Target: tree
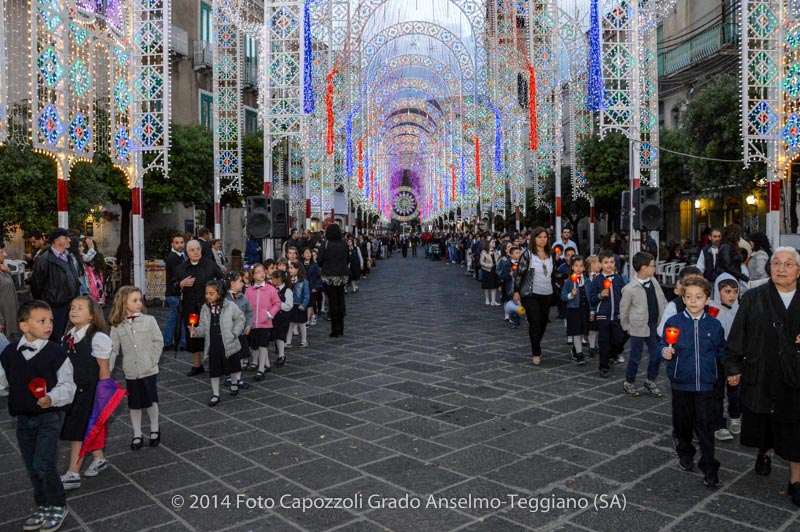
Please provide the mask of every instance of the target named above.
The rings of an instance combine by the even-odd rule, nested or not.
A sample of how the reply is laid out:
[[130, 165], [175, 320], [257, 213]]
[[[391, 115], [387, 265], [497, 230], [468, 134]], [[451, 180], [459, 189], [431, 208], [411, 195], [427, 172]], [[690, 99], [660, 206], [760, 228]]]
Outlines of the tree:
[[687, 165], [688, 157], [664, 151], [664, 149], [682, 153], [687, 153], [687, 141], [684, 129], [672, 130], [662, 129], [660, 133], [660, 145], [659, 156], [660, 160], [659, 171], [659, 185], [662, 190], [662, 199], [664, 204], [680, 197], [682, 193], [691, 190], [691, 180]]
[[581, 143], [580, 153], [582, 163], [587, 173], [587, 192], [595, 198], [595, 206], [598, 214], [605, 213], [613, 220], [618, 219], [620, 211], [620, 199], [622, 192], [629, 189], [629, 141], [622, 133], [611, 132], [601, 140], [599, 136], [595, 135]]
[[3, 192], [3, 201], [0, 201], [0, 224], [2, 224], [2, 236], [6, 237], [19, 228], [25, 232], [39, 231], [46, 234], [57, 226], [57, 171], [55, 161], [51, 158], [34, 152], [31, 145], [20, 146], [12, 144], [0, 147], [0, 188]]
[[[688, 153], [708, 158], [738, 161], [743, 160], [743, 148], [741, 136], [741, 116], [739, 84], [736, 78], [729, 76], [720, 76], [705, 87], [689, 102], [683, 122], [686, 133], [687, 147]], [[694, 173], [698, 189], [719, 187], [733, 184], [745, 188], [749, 188], [758, 175], [764, 176], [764, 168], [762, 164], [755, 164], [746, 169], [742, 163], [723, 162], [693, 158], [688, 163], [689, 170]]]
[[110, 201], [108, 186], [98, 178], [98, 165], [95, 161], [105, 161], [100, 154], [97, 154], [92, 162], [79, 162], [72, 167], [68, 184], [69, 212], [71, 225], [81, 231], [82, 223], [90, 215], [99, 215], [98, 208]]

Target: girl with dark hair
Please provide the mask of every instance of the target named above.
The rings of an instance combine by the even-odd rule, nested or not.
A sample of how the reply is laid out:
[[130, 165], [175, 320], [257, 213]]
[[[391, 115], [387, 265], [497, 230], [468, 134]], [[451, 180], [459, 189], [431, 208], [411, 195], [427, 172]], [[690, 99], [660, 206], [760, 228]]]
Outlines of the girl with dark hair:
[[719, 250], [716, 268], [717, 277], [723, 273], [727, 273], [741, 282], [749, 282], [749, 276], [743, 272], [742, 267], [744, 260], [742, 253], [739, 247], [739, 243], [742, 233], [739, 224], [729, 224], [723, 231], [722, 243]]
[[541, 361], [541, 340], [544, 335], [549, 318], [549, 313], [553, 292], [553, 285], [551, 280], [553, 272], [553, 262], [548, 232], [542, 227], [536, 227], [531, 233], [528, 249], [524, 253], [520, 260], [514, 282], [515, 284], [513, 300], [522, 303], [527, 315], [531, 347], [532, 361], [537, 367]]
[[245, 324], [245, 317], [236, 304], [226, 298], [226, 291], [222, 282], [210, 281], [206, 284], [205, 293], [206, 302], [200, 312], [199, 323], [195, 326], [189, 325], [191, 337], [204, 337], [204, 352], [209, 364], [209, 375], [211, 379], [212, 396], [208, 403], [208, 407], [214, 407], [220, 402], [220, 378], [227, 374], [231, 376], [230, 396], [234, 396], [239, 394], [238, 382], [241, 376], [241, 362], [235, 355], [241, 351], [240, 335], [244, 332]]
[[[248, 299], [244, 295], [244, 280], [241, 272], [235, 270], [224, 273], [223, 282], [223, 286], [227, 294], [227, 298], [235, 304], [243, 314], [245, 318], [245, 326], [243, 331], [239, 338], [241, 346], [241, 350], [233, 356], [238, 359], [240, 367], [247, 367], [251, 356], [248, 339], [248, 335], [253, 327], [253, 310]], [[237, 383], [240, 389], [248, 389], [250, 385], [240, 378]], [[224, 386], [229, 387], [232, 381], [228, 373]]]
[[307, 309], [310, 299], [310, 292], [308, 283], [305, 278], [305, 274], [303, 266], [299, 261], [290, 261], [289, 268], [290, 283], [293, 293], [293, 305], [290, 314], [290, 326], [287, 334], [285, 347], [292, 348], [292, 338], [294, 330], [297, 329], [300, 335], [300, 347], [307, 347]]
[[753, 281], [769, 278], [770, 274], [769, 262], [772, 255], [772, 248], [770, 242], [765, 233], [761, 232], [757, 232], [750, 235], [750, 241], [753, 251], [748, 266], [750, 274], [750, 280]]

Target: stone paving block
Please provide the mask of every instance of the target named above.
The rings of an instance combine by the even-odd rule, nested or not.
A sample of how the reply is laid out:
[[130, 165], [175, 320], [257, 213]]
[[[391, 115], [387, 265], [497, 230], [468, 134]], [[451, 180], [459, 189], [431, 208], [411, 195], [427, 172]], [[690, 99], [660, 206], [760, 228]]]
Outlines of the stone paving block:
[[524, 532], [529, 530], [522, 526], [497, 516], [491, 516], [480, 519], [468, 527], [461, 529], [465, 532]]
[[[764, 504], [768, 504], [783, 509], [793, 509], [795, 512], [798, 508], [792, 504], [790, 499], [786, 494], [787, 480], [788, 476], [777, 472], [774, 467], [774, 461], [772, 474], [768, 477], [762, 477], [755, 474], [751, 469], [743, 476], [724, 490], [728, 493]], [[723, 483], [727, 481], [722, 474], [720, 478]]]
[[[189, 463], [182, 461], [130, 474], [131, 478], [140, 485], [143, 489], [152, 494], [158, 494], [201, 483], [212, 479], [211, 475]], [[96, 478], [102, 478], [106, 472]]]
[[624, 510], [612, 509], [599, 510], [589, 509], [571, 518], [570, 522], [577, 524], [591, 530], [601, 532], [617, 532], [621, 530], [634, 530], [638, 532], [657, 532], [663, 529], [671, 521], [669, 517], [652, 511], [648, 509], [631, 505]]
[[435, 438], [436, 442], [455, 448], [459, 448], [468, 446], [472, 444], [481, 443], [499, 437], [507, 436], [524, 427], [522, 423], [509, 419], [500, 417]]
[[183, 458], [197, 465], [206, 471], [214, 475], [218, 476], [248, 468], [254, 465], [252, 462], [218, 446], [215, 446], [188, 452], [183, 455]]
[[204, 437], [214, 440], [233, 435], [250, 430], [250, 425], [244, 422], [229, 418], [218, 421], [193, 427], [193, 431]]
[[425, 499], [423, 498], [420, 503], [424, 506], [417, 510], [412, 511], [401, 509], [390, 509], [386, 508], [373, 510], [367, 514], [370, 520], [374, 520], [393, 532], [410, 532], [452, 530], [470, 521], [469, 517], [451, 510], [432, 508], [425, 508]]
[[290, 524], [280, 517], [275, 515], [267, 515], [248, 522], [243, 523], [227, 529], [223, 532], [301, 532], [302, 530], [294, 525]]
[[155, 527], [171, 520], [175, 518], [172, 514], [160, 508], [157, 507], [144, 511], [137, 509], [100, 520], [90, 522], [91, 529], [100, 530], [105, 530], [117, 532], [137, 532]]
[[[264, 514], [264, 510], [235, 507], [235, 494], [228, 488], [216, 481], [210, 481], [187, 488], [164, 493], [157, 496], [160, 502], [177, 516], [186, 521], [190, 526], [199, 531], [217, 531], [229, 527], [234, 521], [250, 521]], [[176, 496], [181, 496], [184, 504], [181, 508], [175, 508], [174, 501]], [[224, 503], [226, 495], [232, 506], [226, 507]]]
[[621, 455], [618, 455], [614, 458], [593, 469], [593, 473], [621, 482], [625, 482], [642, 474], [656, 469], [666, 464], [674, 463], [677, 458], [675, 453], [671, 453], [662, 449], [650, 446], [645, 446], [636, 449], [632, 452]]
[[282, 475], [294, 481], [315, 491], [351, 479], [359, 477], [360, 473], [356, 470], [321, 457], [320, 459], [306, 462], [280, 470]]
[[226, 475], [219, 477], [219, 480], [230, 485], [237, 490], [259, 485], [276, 477], [273, 473], [262, 467], [257, 466], [251, 468], [242, 470]]
[[475, 476], [481, 475], [502, 467], [508, 464], [519, 460], [519, 457], [511, 453], [494, 448], [481, 445], [475, 445], [438, 458], [436, 462], [446, 468], [466, 475]]
[[387, 427], [397, 431], [424, 438], [432, 438], [439, 435], [456, 430], [457, 426], [420, 416], [413, 416], [401, 420], [386, 424]]
[[309, 427], [295, 431], [283, 434], [281, 437], [287, 440], [302, 447], [312, 447], [340, 439], [345, 438], [347, 435], [343, 433], [322, 425], [315, 424]]
[[397, 431], [388, 428], [384, 426], [371, 423], [368, 423], [343, 431], [353, 436], [369, 441], [378, 440], [393, 435], [397, 434]]
[[548, 448], [544, 454], [549, 457], [558, 458], [582, 467], [589, 468], [607, 459], [609, 457], [585, 448], [567, 444], [559, 444]]
[[312, 425], [312, 423], [299, 416], [287, 414], [278, 414], [276, 415], [257, 419], [252, 421], [254, 426], [273, 434], [280, 434], [308, 427]]
[[356, 438], [349, 437], [336, 441], [315, 447], [315, 452], [351, 466], [357, 466], [366, 463], [386, 458], [395, 454], [391, 451]]
[[732, 496], [723, 493], [704, 504], [703, 510], [711, 514], [719, 515], [731, 520], [756, 527], [771, 530], [779, 529], [797, 517], [797, 511], [789, 511], [766, 505], [750, 500]]
[[[703, 485], [702, 476], [695, 467], [695, 472], [685, 472], [678, 469], [677, 465], [663, 468], [639, 482], [631, 490], [627, 490], [629, 503], [633, 504], [674, 516], [679, 516], [712, 497], [716, 492]], [[722, 483], [726, 481], [721, 477]]]
[[410, 395], [396, 390], [385, 388], [381, 388], [360, 394], [353, 397], [361, 400], [381, 404], [383, 404], [409, 397]]
[[679, 521], [678, 523], [673, 526], [672, 530], [683, 532], [702, 530], [712, 532], [753, 532], [757, 529], [738, 522], [720, 519], [719, 517], [702, 512], [694, 512]]
[[547, 420], [543, 424], [550, 427], [559, 429], [578, 434], [611, 424], [615, 422], [615, 418], [591, 412], [582, 411], [578, 411]]
[[565, 462], [538, 455], [520, 460], [486, 474], [485, 476], [497, 482], [523, 490], [528, 490], [532, 485], [542, 486], [559, 481], [564, 481], [582, 472], [582, 468]]
[[281, 441], [278, 437], [267, 433], [261, 430], [250, 430], [248, 431], [219, 438], [216, 441], [218, 445], [226, 449], [236, 452], [244, 452], [259, 448], [265, 447]]
[[539, 423], [559, 415], [559, 413], [542, 407], [537, 406], [516, 412], [510, 415], [512, 419], [531, 425]]
[[512, 490], [508, 492], [517, 496], [513, 504], [509, 503], [498, 515], [504, 518], [523, 525], [529, 530], [542, 530], [552, 527], [554, 522], [577, 514], [580, 510], [576, 509], [580, 501], [587, 498], [579, 494], [559, 489], [556, 489], [534, 495], [529, 495], [518, 490]]
[[330, 410], [345, 414], [350, 415], [367, 410], [371, 410], [377, 406], [376, 404], [370, 402], [358, 400], [330, 408]]
[[557, 442], [566, 441], [572, 435], [565, 431], [548, 427], [543, 425], [535, 425], [526, 427], [503, 434], [487, 441], [486, 444], [495, 447], [520, 455], [527, 455]]
[[376, 441], [378, 445], [389, 448], [422, 460], [429, 460], [435, 457], [440, 456], [451, 451], [452, 449], [425, 439], [401, 433]]
[[352, 416], [370, 422], [380, 424], [388, 423], [409, 417], [413, 415], [411, 412], [400, 410], [387, 406], [381, 406], [355, 413]]
[[465, 480], [465, 477], [430, 464], [426, 464], [420, 461], [405, 457], [398, 456], [369, 464], [361, 468], [366, 472], [413, 491], [421, 495], [426, 495]]
[[464, 407], [436, 415], [435, 418], [462, 427], [466, 427], [478, 424], [495, 418], [496, 416], [491, 413], [468, 407]]
[[265, 467], [271, 471], [298, 464], [318, 458], [319, 455], [296, 445], [287, 443], [282, 443], [243, 453], [244, 455], [253, 461]]
[[323, 411], [315, 414], [305, 416], [307, 420], [338, 430], [343, 430], [360, 425], [366, 422], [365, 420], [331, 411]]
[[110, 508], [123, 508], [127, 511], [152, 505], [153, 501], [147, 493], [132, 485], [112, 488], [98, 493], [76, 494], [68, 498], [68, 505], [77, 515], [96, 516], [108, 516]]
[[386, 388], [417, 397], [424, 397], [431, 398], [449, 393], [451, 392], [446, 388], [423, 384], [406, 380], [402, 382], [386, 386]]
[[444, 507], [456, 510], [479, 517], [484, 517], [499, 511], [507, 506], [509, 491], [507, 487], [482, 477], [477, 477], [440, 491], [432, 495], [436, 507]]

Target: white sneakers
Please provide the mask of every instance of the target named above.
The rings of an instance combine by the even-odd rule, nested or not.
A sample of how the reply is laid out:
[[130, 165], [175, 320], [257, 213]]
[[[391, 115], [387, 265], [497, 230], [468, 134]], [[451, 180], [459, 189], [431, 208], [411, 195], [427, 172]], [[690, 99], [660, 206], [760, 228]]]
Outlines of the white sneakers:
[[731, 434], [737, 435], [741, 433], [741, 418], [732, 418], [730, 419], [729, 430]]
[[714, 434], [716, 439], [720, 441], [729, 441], [734, 439], [734, 437], [728, 429], [724, 428], [717, 430]]
[[84, 477], [93, 477], [97, 475], [108, 467], [108, 461], [104, 459], [96, 459], [96, 457], [84, 473]]
[[81, 484], [81, 478], [79, 473], [72, 472], [68, 471], [65, 474], [61, 476], [62, 485], [65, 490], [70, 490], [80, 488]]

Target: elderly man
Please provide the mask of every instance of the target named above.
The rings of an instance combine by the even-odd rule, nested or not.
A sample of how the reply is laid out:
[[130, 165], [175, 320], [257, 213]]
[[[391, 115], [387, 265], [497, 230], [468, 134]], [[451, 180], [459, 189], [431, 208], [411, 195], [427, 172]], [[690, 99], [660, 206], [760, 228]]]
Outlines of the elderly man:
[[181, 293], [181, 304], [180, 321], [185, 330], [185, 336], [187, 340], [187, 350], [193, 354], [193, 368], [187, 373], [190, 377], [203, 373], [205, 369], [201, 361], [201, 353], [204, 347], [204, 338], [192, 338], [188, 330], [189, 315], [194, 314], [199, 314], [205, 299], [205, 287], [208, 281], [222, 278], [222, 272], [214, 261], [203, 258], [201, 244], [196, 240], [192, 240], [186, 246], [186, 253], [189, 259], [176, 267], [173, 282], [173, 287], [177, 293]]
[[745, 293], [728, 339], [725, 369], [729, 385], [736, 386], [741, 380], [742, 421], [741, 444], [759, 449], [754, 471], [765, 477], [771, 473], [771, 456], [773, 452], [789, 463], [790, 475], [787, 491], [795, 505], [800, 506], [800, 293], [796, 290], [800, 273], [800, 254], [791, 247], [778, 247], [771, 260], [771, 274], [770, 279]]
[[76, 263], [69, 251], [71, 243], [71, 236], [69, 230], [62, 228], [58, 228], [49, 235], [51, 246], [36, 259], [32, 272], [30, 282], [32, 298], [45, 301], [51, 306], [53, 315], [53, 327], [50, 340], [60, 343], [66, 328], [70, 303], [74, 298], [81, 295], [80, 277], [76, 267]]

